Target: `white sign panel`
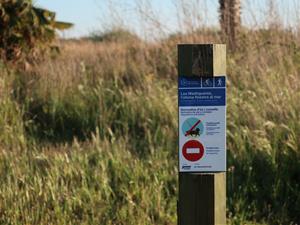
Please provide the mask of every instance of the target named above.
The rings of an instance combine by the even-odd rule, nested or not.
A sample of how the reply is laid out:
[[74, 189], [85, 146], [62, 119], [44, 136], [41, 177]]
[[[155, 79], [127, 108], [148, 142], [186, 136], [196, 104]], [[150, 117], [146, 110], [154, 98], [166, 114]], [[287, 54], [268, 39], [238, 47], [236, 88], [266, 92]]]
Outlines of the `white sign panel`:
[[219, 172], [226, 171], [226, 80], [225, 75], [221, 77], [205, 78], [197, 78], [179, 77], [178, 93], [179, 113], [179, 172]]

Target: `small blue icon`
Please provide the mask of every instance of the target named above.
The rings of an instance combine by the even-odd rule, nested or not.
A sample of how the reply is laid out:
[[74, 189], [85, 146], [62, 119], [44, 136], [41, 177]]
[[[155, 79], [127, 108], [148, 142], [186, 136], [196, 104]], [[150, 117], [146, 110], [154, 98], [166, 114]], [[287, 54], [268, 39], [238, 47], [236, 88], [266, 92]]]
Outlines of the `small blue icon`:
[[216, 77], [215, 80], [215, 87], [225, 87], [226, 84], [225, 77]]
[[202, 87], [213, 87], [213, 78], [203, 78], [202, 81]]

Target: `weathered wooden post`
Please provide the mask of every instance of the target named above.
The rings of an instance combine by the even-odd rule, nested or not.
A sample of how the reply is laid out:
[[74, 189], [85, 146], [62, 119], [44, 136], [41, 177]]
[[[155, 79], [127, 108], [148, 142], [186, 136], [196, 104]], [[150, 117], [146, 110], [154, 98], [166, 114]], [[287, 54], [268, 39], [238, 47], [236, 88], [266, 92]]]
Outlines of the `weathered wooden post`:
[[226, 224], [226, 76], [226, 46], [221, 44], [206, 44], [202, 45], [184, 44], [178, 45], [178, 95], [179, 117], [179, 188], [178, 225], [207, 225]]

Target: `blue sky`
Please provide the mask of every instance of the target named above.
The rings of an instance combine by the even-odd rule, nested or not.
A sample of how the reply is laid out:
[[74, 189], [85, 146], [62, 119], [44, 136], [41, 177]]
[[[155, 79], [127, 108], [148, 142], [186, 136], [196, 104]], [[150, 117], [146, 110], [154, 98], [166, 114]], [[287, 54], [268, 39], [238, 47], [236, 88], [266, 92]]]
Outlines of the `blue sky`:
[[[218, 0], [188, 0], [190, 1], [178, 0], [72, 0], [35, 0], [35, 5], [56, 11], [58, 20], [71, 22], [75, 24], [74, 28], [61, 34], [65, 37], [77, 37], [87, 35], [98, 30], [108, 29], [112, 26], [125, 26], [143, 36], [151, 35], [152, 29], [157, 29], [157, 22], [161, 25], [164, 32], [169, 33], [181, 30], [185, 27], [184, 20], [192, 21], [193, 26], [205, 25], [208, 26], [218, 26]], [[268, 2], [273, 0], [242, 0], [242, 15], [243, 24], [250, 26], [264, 26], [267, 22]], [[289, 25], [294, 26], [299, 23], [300, 16], [300, 0], [275, 0], [279, 16], [285, 25]], [[192, 15], [187, 19], [183, 14], [183, 8], [180, 2], [190, 2], [189, 11], [187, 14]], [[160, 30], [155, 31], [160, 33]]]
[[70, 36], [78, 36], [85, 35], [99, 27], [100, 15], [100, 10], [97, 4], [96, 0], [75, 0], [71, 1], [67, 0], [36, 0], [35, 5], [55, 11], [56, 13], [57, 20], [60, 20], [74, 23], [76, 25], [69, 31], [67, 31], [65, 35]]

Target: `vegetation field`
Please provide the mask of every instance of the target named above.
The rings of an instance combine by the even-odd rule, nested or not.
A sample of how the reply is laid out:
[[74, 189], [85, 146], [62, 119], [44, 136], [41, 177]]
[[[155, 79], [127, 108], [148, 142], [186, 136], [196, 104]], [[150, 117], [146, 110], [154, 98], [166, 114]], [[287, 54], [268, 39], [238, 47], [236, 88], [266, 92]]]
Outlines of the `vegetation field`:
[[[176, 209], [178, 188], [177, 173], [177, 43], [191, 43], [220, 42], [218, 32], [214, 30], [197, 31], [183, 35], [178, 34], [153, 42], [147, 42], [124, 30], [112, 30], [98, 37], [76, 40], [60, 41], [61, 54], [56, 57], [51, 57], [26, 69], [12, 69], [2, 63], [0, 68], [0, 224], [130, 224], [141, 225], [150, 224], [169, 225], [177, 223]], [[227, 205], [228, 224], [273, 224], [296, 225], [300, 220], [300, 38], [293, 33], [283, 29], [268, 30], [244, 30], [239, 37], [239, 47], [233, 52], [229, 50], [227, 58], [228, 72], [227, 144], [228, 148]]]

